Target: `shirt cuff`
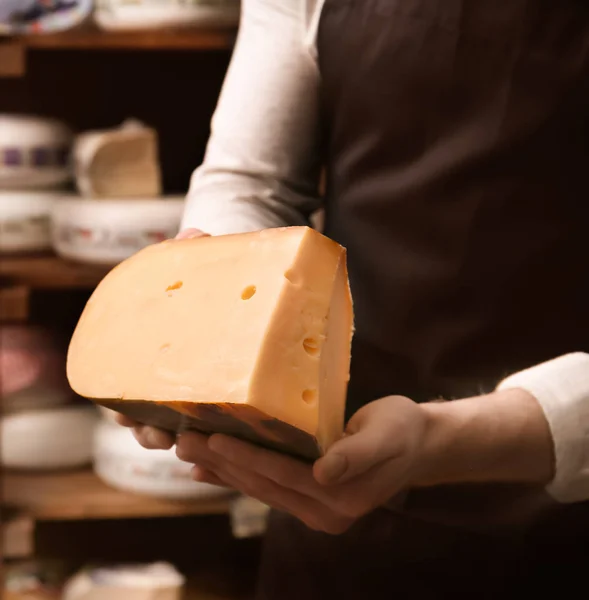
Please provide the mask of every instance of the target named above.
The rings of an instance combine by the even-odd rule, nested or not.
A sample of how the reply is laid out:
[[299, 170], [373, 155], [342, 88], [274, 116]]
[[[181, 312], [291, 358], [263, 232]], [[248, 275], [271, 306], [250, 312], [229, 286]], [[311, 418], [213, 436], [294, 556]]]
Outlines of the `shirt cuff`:
[[548, 422], [554, 443], [555, 459], [555, 477], [546, 489], [553, 498], [562, 503], [580, 502], [589, 499], [589, 353], [571, 353], [507, 377], [498, 385], [497, 391], [516, 388], [523, 389], [535, 397], [541, 406]]

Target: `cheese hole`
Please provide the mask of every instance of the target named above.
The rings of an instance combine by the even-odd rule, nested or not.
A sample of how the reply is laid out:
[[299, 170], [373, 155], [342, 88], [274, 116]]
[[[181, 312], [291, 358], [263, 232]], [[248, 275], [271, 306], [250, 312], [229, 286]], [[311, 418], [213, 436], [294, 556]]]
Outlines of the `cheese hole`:
[[303, 391], [302, 396], [303, 401], [307, 404], [312, 404], [316, 401], [317, 397], [317, 391], [313, 389], [307, 389]]
[[252, 298], [255, 294], [257, 290], [256, 291], [256, 286], [251, 285], [251, 286], [246, 287], [242, 292], [241, 296], [242, 300], [248, 300]]
[[303, 342], [303, 347], [306, 353], [311, 356], [318, 356], [320, 353], [318, 342], [313, 338], [306, 338]]
[[182, 287], [183, 283], [182, 281], [178, 281], [171, 285], [170, 285], [166, 288], [166, 292], [167, 292], [179, 289]]

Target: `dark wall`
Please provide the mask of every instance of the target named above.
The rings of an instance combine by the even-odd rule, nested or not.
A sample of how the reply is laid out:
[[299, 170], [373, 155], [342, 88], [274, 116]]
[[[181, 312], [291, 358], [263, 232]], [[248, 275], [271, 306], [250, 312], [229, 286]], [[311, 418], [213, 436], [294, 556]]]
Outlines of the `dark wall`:
[[190, 175], [202, 158], [209, 132], [210, 121], [230, 57], [229, 51], [130, 51], [30, 50], [27, 59], [27, 73], [23, 79], [0, 79], [0, 112], [32, 113], [60, 118], [69, 123], [77, 131], [115, 126], [128, 117], [135, 117], [156, 128], [160, 136], [161, 159], [166, 193], [182, 193], [187, 189]]

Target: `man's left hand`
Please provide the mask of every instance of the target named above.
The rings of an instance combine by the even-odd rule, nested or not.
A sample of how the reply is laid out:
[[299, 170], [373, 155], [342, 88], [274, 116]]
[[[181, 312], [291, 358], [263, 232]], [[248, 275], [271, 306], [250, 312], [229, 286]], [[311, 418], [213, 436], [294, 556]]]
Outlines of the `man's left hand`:
[[274, 508], [294, 515], [312, 529], [337, 534], [344, 532], [360, 517], [383, 505], [417, 479], [427, 424], [426, 414], [419, 405], [404, 397], [387, 397], [368, 404], [355, 414], [349, 422], [344, 437], [331, 446], [325, 455], [313, 465], [308, 465], [289, 457], [219, 434], [208, 437], [193, 433], [180, 434], [177, 443], [177, 455], [181, 460], [195, 464], [194, 477], [197, 481], [229, 486]]

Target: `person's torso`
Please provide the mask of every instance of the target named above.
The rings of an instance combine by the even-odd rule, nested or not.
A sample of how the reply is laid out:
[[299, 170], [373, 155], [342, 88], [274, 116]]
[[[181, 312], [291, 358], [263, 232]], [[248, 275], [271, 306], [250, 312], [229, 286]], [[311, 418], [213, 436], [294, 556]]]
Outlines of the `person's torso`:
[[589, 4], [576, 0], [326, 0], [316, 40], [321, 77], [328, 179], [326, 233], [347, 247], [357, 331], [353, 349], [350, 409], [384, 394], [407, 394], [418, 400], [464, 396], [490, 390], [506, 374], [570, 351], [589, 350], [589, 251], [585, 248], [589, 214]]

